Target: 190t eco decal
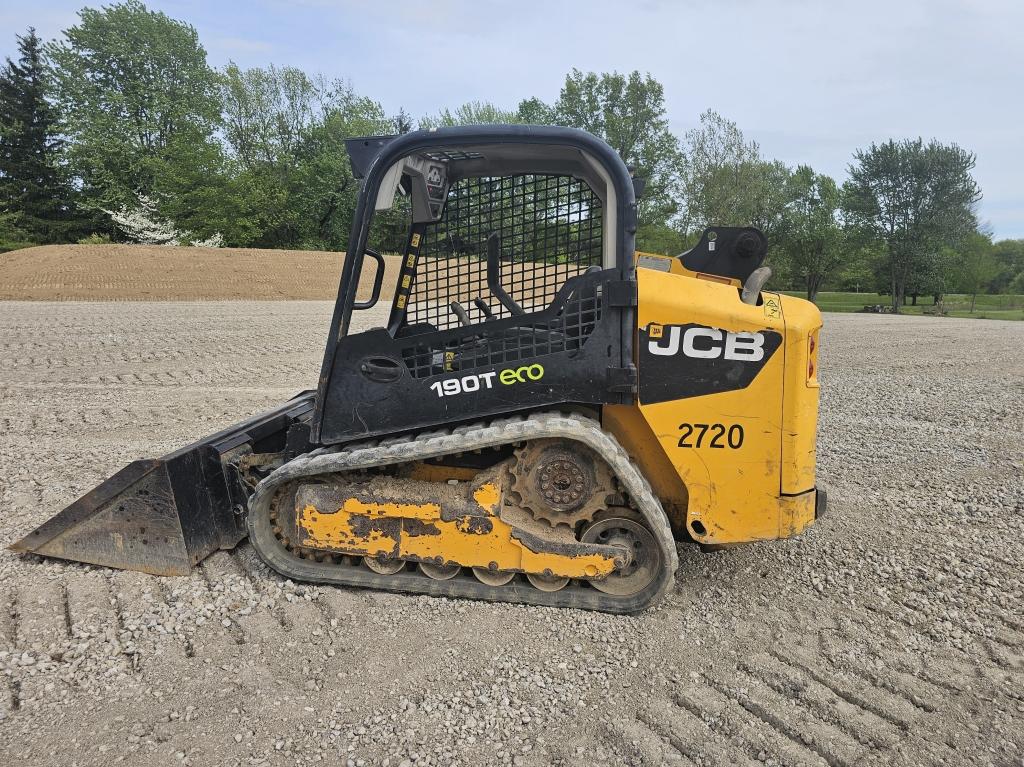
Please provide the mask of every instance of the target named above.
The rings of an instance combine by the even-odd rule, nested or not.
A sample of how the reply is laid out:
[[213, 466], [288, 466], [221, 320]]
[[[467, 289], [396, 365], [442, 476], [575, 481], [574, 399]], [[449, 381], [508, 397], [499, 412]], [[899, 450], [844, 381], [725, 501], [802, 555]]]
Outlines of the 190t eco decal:
[[494, 387], [495, 377], [500, 384], [508, 386], [529, 381], [538, 381], [542, 379], [544, 374], [544, 367], [538, 363], [514, 368], [507, 368], [500, 371], [493, 371], [477, 374], [470, 374], [460, 377], [451, 378], [435, 382], [430, 385], [430, 389], [436, 392], [438, 397], [449, 396], [479, 391], [483, 388], [490, 389]]
[[666, 325], [651, 323], [639, 329], [638, 367], [640, 403], [645, 404], [668, 401], [742, 389], [750, 385], [781, 345], [782, 335], [776, 330], [730, 331], [698, 324]]

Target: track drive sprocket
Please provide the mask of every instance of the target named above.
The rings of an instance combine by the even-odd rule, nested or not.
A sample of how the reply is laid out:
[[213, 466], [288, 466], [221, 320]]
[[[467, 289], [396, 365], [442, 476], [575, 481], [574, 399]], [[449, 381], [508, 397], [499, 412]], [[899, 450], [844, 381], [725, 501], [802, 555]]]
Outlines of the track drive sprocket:
[[608, 507], [610, 500], [617, 492], [613, 474], [605, 462], [586, 447], [577, 443], [559, 440], [538, 440], [526, 444], [515, 451], [515, 461], [510, 470], [512, 498], [516, 504], [527, 511], [536, 519], [545, 521], [552, 526], [566, 525], [573, 529], [578, 523], [592, 521], [598, 512]]

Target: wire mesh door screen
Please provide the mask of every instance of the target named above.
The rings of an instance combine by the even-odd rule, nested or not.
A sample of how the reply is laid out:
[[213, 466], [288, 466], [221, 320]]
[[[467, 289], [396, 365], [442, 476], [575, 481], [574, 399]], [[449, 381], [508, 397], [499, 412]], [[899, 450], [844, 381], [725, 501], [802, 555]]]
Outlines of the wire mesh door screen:
[[496, 318], [507, 317], [510, 313], [487, 288], [487, 239], [495, 232], [500, 240], [500, 271], [502, 288], [528, 313], [546, 308], [565, 281], [602, 262], [602, 203], [586, 183], [569, 176], [535, 175], [512, 175], [508, 176], [464, 179], [452, 185], [442, 219], [427, 226], [420, 247], [415, 277], [406, 314], [406, 324], [430, 323], [437, 331], [457, 327], [460, 322], [449, 306], [455, 300], [464, 306], [473, 324], [484, 320], [486, 315], [472, 302], [476, 297], [483, 300]]

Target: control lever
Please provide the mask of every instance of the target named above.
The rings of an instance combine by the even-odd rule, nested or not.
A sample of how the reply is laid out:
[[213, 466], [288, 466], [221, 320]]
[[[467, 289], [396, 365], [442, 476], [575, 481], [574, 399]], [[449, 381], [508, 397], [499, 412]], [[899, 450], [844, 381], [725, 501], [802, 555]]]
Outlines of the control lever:
[[471, 323], [470, 319], [466, 310], [458, 301], [452, 301], [449, 306], [450, 310], [456, 315], [461, 325], [465, 326], [469, 326]]
[[513, 315], [524, 315], [525, 311], [504, 289], [501, 284], [499, 259], [500, 251], [500, 238], [496, 232], [492, 232], [487, 239], [487, 281], [489, 289], [504, 307]]
[[480, 297], [478, 296], [473, 299], [473, 302], [476, 307], [488, 320], [493, 319], [495, 316], [491, 307]]

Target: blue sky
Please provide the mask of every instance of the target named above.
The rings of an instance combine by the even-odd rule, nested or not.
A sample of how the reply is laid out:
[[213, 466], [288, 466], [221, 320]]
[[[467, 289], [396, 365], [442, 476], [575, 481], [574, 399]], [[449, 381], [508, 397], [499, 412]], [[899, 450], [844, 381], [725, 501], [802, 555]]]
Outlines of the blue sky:
[[[253, 0], [243, 3], [190, 0], [151, 0], [146, 4], [195, 26], [214, 66], [233, 60], [242, 66], [289, 65], [350, 80], [357, 91], [379, 100], [390, 114], [402, 107], [415, 116], [479, 99], [510, 107], [530, 95], [553, 101], [569, 69], [646, 71], [664, 84], [671, 126], [679, 135], [695, 125], [699, 114], [710, 107], [733, 120], [771, 156], [792, 165], [806, 163], [841, 180], [854, 149], [892, 137], [923, 137], [956, 142], [979, 156], [975, 176], [985, 193], [979, 212], [998, 238], [1024, 236], [1024, 46], [1020, 43], [1024, 6], [1019, 0], [687, 0], [495, 2], [484, 0]], [[14, 54], [14, 35], [32, 24], [47, 39], [73, 24], [83, 0], [0, 0], [0, 56]]]

